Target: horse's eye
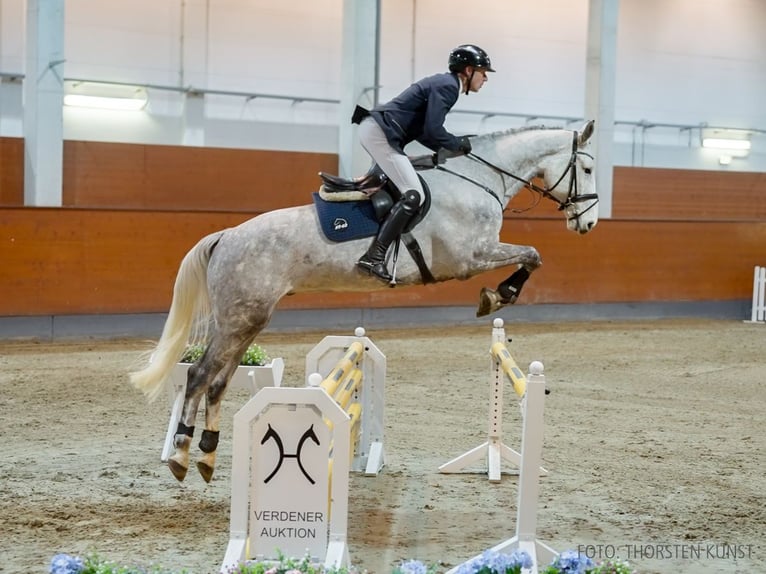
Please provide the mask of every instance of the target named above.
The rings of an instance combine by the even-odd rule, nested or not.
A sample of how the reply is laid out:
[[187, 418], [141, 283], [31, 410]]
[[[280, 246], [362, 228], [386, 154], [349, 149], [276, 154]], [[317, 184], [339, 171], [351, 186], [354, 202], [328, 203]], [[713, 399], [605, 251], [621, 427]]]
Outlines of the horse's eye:
[[591, 175], [590, 174], [592, 173], [592, 169], [590, 168], [584, 168], [583, 170], [585, 174]]

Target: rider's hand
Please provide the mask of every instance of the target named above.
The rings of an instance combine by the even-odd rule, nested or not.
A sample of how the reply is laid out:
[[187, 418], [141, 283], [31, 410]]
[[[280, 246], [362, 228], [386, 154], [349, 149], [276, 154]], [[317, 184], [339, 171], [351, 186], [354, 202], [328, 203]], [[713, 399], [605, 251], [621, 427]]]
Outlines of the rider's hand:
[[442, 147], [440, 150], [433, 154], [432, 158], [434, 166], [437, 166], [445, 163], [450, 156], [450, 152]]
[[465, 136], [459, 138], [459, 149], [462, 153], [467, 155], [472, 151], [472, 147], [469, 138]]

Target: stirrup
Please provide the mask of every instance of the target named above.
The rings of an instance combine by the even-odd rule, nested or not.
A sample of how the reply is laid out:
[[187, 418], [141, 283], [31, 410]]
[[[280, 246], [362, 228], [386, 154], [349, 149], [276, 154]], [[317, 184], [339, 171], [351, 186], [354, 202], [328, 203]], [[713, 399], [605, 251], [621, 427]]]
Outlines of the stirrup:
[[378, 279], [387, 283], [391, 282], [392, 278], [387, 269], [384, 261], [377, 261], [366, 259], [366, 256], [362, 256], [356, 263], [357, 268]]

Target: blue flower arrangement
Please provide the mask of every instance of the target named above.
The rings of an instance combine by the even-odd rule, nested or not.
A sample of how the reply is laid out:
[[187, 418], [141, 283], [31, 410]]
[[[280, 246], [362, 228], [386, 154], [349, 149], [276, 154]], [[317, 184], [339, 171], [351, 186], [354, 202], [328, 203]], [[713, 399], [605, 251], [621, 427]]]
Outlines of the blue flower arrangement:
[[570, 550], [561, 553], [558, 557], [556, 557], [550, 566], [544, 570], [544, 574], [586, 574], [592, 572], [595, 565], [591, 559], [574, 551]]
[[415, 560], [409, 560], [403, 562], [393, 570], [392, 574], [436, 574], [436, 566], [426, 566], [423, 562]]
[[61, 553], [54, 556], [51, 562], [49, 574], [80, 574], [84, 569], [84, 561], [79, 557]]
[[[90, 556], [83, 558], [62, 553], [54, 556], [51, 562], [49, 574], [185, 574], [186, 571], [175, 572], [157, 567], [146, 568], [121, 566], [105, 561], [97, 556]], [[527, 552], [517, 550], [510, 554], [499, 553], [488, 550], [481, 555], [458, 567], [456, 574], [521, 574], [523, 569], [532, 568], [533, 561]], [[278, 561], [265, 562], [247, 561], [239, 564], [231, 570], [229, 574], [365, 574], [353, 568], [328, 569], [312, 564], [308, 558], [298, 560], [281, 556]], [[541, 574], [637, 574], [626, 561], [611, 561], [601, 564], [596, 564], [589, 558], [570, 549], [562, 553], [548, 566], [543, 570]], [[392, 574], [437, 574], [437, 567], [417, 560], [408, 560], [402, 562], [392, 570]]]
[[457, 569], [456, 574], [520, 574], [523, 568], [531, 568], [533, 564], [531, 557], [527, 552], [518, 550], [509, 555], [488, 550], [481, 555], [463, 564]]
[[188, 574], [186, 570], [176, 571], [167, 570], [157, 566], [144, 567], [130, 566], [123, 566], [103, 559], [96, 555], [91, 555], [84, 558], [63, 553], [54, 556], [51, 562], [50, 567], [49, 574]]

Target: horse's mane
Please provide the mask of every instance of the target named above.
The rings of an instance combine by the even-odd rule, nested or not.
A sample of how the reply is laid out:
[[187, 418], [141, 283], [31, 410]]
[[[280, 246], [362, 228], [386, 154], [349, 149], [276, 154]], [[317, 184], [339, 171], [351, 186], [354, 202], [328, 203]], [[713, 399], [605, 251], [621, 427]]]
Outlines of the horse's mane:
[[495, 140], [509, 136], [531, 131], [548, 130], [558, 130], [562, 128], [556, 126], [532, 125], [506, 129], [479, 135], [477, 138]]

